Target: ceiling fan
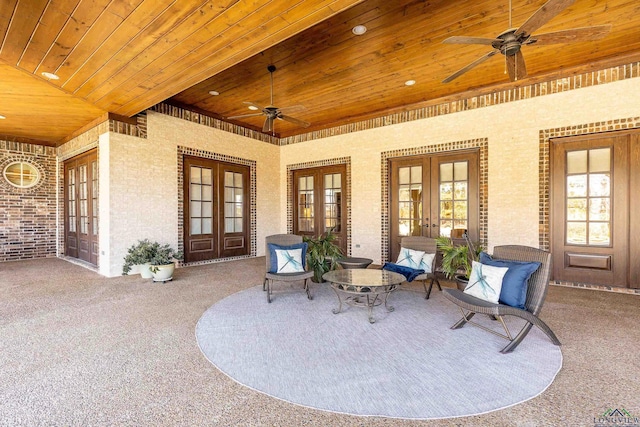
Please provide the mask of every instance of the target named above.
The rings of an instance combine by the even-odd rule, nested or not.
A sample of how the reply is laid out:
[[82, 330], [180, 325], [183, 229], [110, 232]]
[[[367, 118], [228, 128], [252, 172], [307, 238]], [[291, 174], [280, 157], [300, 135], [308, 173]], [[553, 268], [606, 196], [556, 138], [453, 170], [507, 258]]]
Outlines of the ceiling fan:
[[[493, 50], [443, 80], [443, 83], [447, 83], [465, 73], [498, 53], [505, 55], [506, 66], [511, 82], [527, 76], [526, 66], [521, 50], [522, 46], [535, 44], [540, 45], [546, 45], [569, 42], [595, 40], [606, 36], [611, 29], [611, 25], [607, 25], [578, 28], [536, 35], [531, 34], [545, 24], [574, 2], [576, 0], [549, 0], [531, 16], [518, 28], [511, 28], [500, 34], [495, 38], [490, 38], [459, 36], [450, 37], [444, 40], [443, 43], [456, 44], [476, 44], [492, 46]], [[512, 27], [511, 16], [511, 0], [509, 0], [509, 27]]]
[[266, 116], [262, 131], [265, 132], [274, 132], [274, 120], [278, 119], [287, 121], [301, 127], [309, 127], [311, 123], [282, 114], [284, 111], [291, 112], [300, 111], [306, 109], [301, 105], [297, 105], [288, 107], [278, 108], [273, 105], [273, 74], [276, 69], [275, 65], [269, 65], [267, 68], [270, 74], [271, 88], [270, 103], [267, 107], [262, 107], [253, 102], [244, 102], [242, 103], [261, 111], [262, 112], [226, 117], [229, 119], [238, 119], [250, 117], [254, 117], [262, 115]]

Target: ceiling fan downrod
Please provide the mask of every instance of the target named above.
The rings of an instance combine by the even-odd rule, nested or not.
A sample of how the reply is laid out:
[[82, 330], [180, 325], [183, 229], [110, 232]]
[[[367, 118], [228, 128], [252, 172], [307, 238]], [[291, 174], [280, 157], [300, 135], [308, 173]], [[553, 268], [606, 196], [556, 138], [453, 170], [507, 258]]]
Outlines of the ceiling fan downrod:
[[274, 65], [269, 65], [267, 68], [270, 74], [270, 105], [268, 106], [272, 107], [274, 105], [273, 100], [273, 74], [276, 70], [276, 66]]

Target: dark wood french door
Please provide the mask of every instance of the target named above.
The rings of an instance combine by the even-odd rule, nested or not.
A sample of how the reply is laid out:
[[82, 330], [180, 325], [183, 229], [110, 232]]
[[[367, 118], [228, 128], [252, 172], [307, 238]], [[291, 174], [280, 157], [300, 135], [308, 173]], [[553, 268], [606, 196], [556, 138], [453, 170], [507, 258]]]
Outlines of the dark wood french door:
[[98, 258], [98, 176], [97, 151], [93, 150], [87, 153], [64, 162], [64, 207], [65, 229], [65, 255], [83, 260], [97, 266]]
[[455, 235], [454, 230], [468, 230], [471, 240], [479, 240], [479, 167], [477, 150], [458, 153], [448, 153], [390, 159], [390, 192], [389, 196], [390, 228], [390, 260], [396, 260], [400, 249], [400, 240], [406, 236], [422, 236], [435, 238], [441, 235], [448, 236]]
[[640, 203], [637, 195], [640, 194], [640, 132], [612, 132], [612, 133], [552, 139], [552, 226], [553, 278], [562, 281], [579, 282], [636, 288], [640, 287], [640, 266], [633, 257], [640, 252]]
[[250, 167], [208, 159], [184, 156], [184, 250], [185, 262], [190, 262], [244, 255], [250, 252], [249, 189]]
[[347, 254], [347, 230], [346, 223], [347, 219], [346, 192], [346, 165], [334, 165], [323, 167], [295, 170], [293, 174], [293, 193], [295, 198], [293, 205], [293, 230], [294, 234], [313, 237], [321, 235], [330, 229], [337, 237], [337, 243], [342, 249], [344, 254]]

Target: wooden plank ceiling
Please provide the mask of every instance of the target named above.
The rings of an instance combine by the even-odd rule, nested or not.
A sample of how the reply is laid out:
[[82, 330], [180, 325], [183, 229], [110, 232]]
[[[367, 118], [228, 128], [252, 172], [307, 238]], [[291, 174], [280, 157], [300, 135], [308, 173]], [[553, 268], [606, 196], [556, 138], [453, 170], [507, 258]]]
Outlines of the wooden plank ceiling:
[[[270, 83], [267, 65], [274, 64], [274, 104], [279, 107], [305, 106], [291, 111], [291, 116], [312, 124], [308, 128], [276, 119], [274, 133], [279, 136], [288, 136], [409, 109], [452, 98], [460, 98], [476, 92], [537, 81], [640, 60], [640, 3], [636, 0], [576, 0], [533, 34], [600, 25], [611, 25], [609, 35], [597, 40], [522, 47], [529, 77], [511, 83], [504, 73], [504, 56], [496, 55], [448, 84], [441, 80], [492, 50], [491, 46], [442, 44], [449, 36], [473, 36], [494, 38], [509, 28], [509, 0], [393, 0], [222, 0], [3, 0], [0, 4], [0, 114], [0, 139], [37, 142], [57, 146], [109, 113], [130, 117], [164, 100], [224, 119], [249, 113], [245, 100], [264, 106], [270, 105]], [[512, 0], [512, 26], [516, 28], [544, 4], [544, 0]], [[264, 115], [229, 121], [260, 130], [264, 122]], [[369, 30], [358, 37], [350, 30], [359, 23]], [[45, 79], [41, 72], [56, 73], [58, 80]], [[404, 86], [406, 80], [416, 80], [415, 86]]]

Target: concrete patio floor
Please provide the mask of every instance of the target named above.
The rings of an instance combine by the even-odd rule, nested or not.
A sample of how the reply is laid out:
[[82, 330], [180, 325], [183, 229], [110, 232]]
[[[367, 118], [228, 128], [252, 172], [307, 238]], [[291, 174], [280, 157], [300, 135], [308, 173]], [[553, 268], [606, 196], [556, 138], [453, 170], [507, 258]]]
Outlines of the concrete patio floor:
[[[60, 259], [46, 259], [0, 263], [0, 425], [50, 426], [55, 425], [110, 425], [333, 426], [592, 426], [607, 409], [623, 409], [640, 418], [640, 359], [638, 355], [640, 332], [637, 319], [640, 312], [640, 296], [552, 286], [541, 316], [561, 339], [564, 365], [556, 380], [542, 395], [520, 405], [480, 416], [445, 420], [421, 421], [359, 417], [323, 412], [286, 403], [246, 388], [219, 372], [200, 352], [194, 335], [195, 325], [205, 310], [217, 301], [237, 291], [262, 284], [264, 257], [177, 269], [173, 282], [158, 284], [133, 276], [104, 278], [91, 271]], [[418, 293], [422, 288], [413, 283], [409, 289]], [[460, 384], [471, 391], [472, 384]]]

